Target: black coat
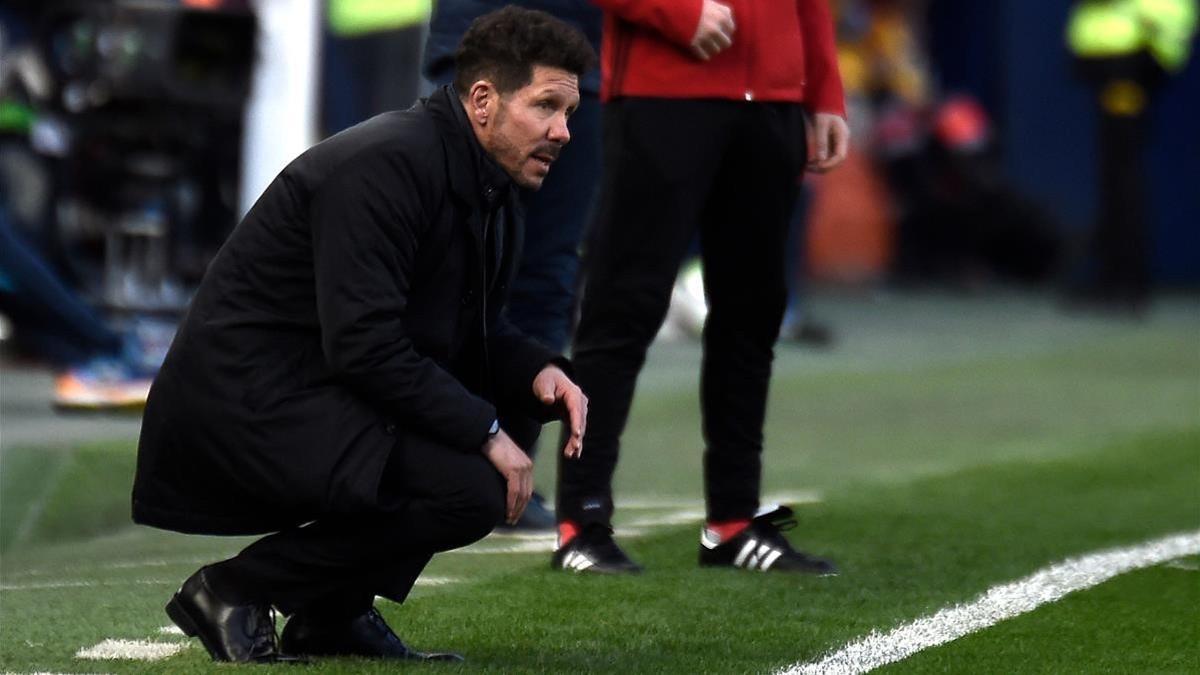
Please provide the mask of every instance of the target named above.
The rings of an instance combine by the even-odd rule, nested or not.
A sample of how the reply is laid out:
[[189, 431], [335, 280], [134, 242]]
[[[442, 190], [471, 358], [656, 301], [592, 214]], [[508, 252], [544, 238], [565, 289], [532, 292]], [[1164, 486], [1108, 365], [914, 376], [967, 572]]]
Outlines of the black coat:
[[[312, 147], [282, 171], [232, 234], [208, 270], [150, 392], [142, 427], [133, 497], [135, 522], [186, 532], [229, 534], [263, 533], [331, 514], [368, 512], [381, 507], [377, 494], [382, 469], [392, 448], [414, 434], [445, 446], [447, 451], [478, 452], [499, 407], [537, 418], [548, 414], [532, 395], [531, 380], [555, 355], [518, 333], [499, 315], [522, 237], [515, 187], [482, 150], [452, 89], [446, 87], [408, 110], [382, 114]], [[484, 229], [490, 213], [503, 217], [504, 244], [498, 267]]]

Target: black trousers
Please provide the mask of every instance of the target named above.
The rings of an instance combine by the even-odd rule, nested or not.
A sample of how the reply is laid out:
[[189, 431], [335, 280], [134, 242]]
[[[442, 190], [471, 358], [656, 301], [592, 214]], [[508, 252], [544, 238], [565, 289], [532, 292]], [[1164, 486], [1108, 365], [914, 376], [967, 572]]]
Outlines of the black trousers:
[[481, 453], [461, 453], [417, 436], [403, 436], [392, 452], [379, 485], [384, 509], [377, 513], [333, 515], [299, 527], [268, 535], [247, 547], [235, 557], [212, 566], [211, 571], [223, 587], [232, 589], [246, 601], [267, 601], [286, 614], [302, 611], [317, 611], [325, 618], [356, 617], [370, 608], [376, 594], [401, 603], [434, 553], [465, 546], [486, 536], [503, 517], [506, 494], [505, 480]]
[[561, 520], [608, 523], [612, 513], [611, 482], [637, 378], [649, 346], [664, 319], [677, 272], [698, 231], [709, 312], [704, 330], [701, 386], [706, 500], [709, 518], [717, 521], [751, 516], [758, 508], [764, 421], [774, 345], [786, 303], [785, 251], [788, 223], [806, 156], [802, 108], [796, 104], [630, 98], [607, 103], [604, 110], [605, 164], [597, 216], [588, 237], [583, 263], [584, 285], [580, 320], [572, 348], [576, 380], [589, 398], [589, 422], [582, 459], [560, 462], [557, 514]]
[[1147, 115], [1143, 112], [1129, 115], [1118, 115], [1102, 110], [1100, 115], [1098, 148], [1100, 209], [1094, 243], [1099, 265], [1099, 290], [1113, 299], [1134, 302], [1144, 301], [1149, 293], [1151, 245], [1143, 159], [1149, 140]]
[[[1076, 59], [1076, 71], [1093, 89], [1099, 112], [1098, 137], [1098, 215], [1091, 243], [1097, 269], [1094, 287], [1102, 299], [1137, 305], [1147, 300], [1151, 286], [1152, 238], [1144, 159], [1150, 139], [1149, 107], [1167, 78], [1167, 73], [1149, 52], [1141, 51], [1132, 54], [1098, 58]], [[1125, 100], [1126, 106], [1115, 105], [1124, 97], [1108, 98], [1118, 86], [1125, 88], [1135, 100]]]

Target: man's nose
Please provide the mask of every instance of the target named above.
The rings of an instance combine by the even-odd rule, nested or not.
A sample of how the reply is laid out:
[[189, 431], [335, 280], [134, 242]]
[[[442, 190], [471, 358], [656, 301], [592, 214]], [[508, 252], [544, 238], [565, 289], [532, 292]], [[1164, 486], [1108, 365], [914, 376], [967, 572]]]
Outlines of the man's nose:
[[556, 115], [548, 131], [547, 137], [550, 141], [561, 144], [565, 144], [569, 142], [570, 138], [570, 134], [567, 123], [567, 119], [565, 115]]

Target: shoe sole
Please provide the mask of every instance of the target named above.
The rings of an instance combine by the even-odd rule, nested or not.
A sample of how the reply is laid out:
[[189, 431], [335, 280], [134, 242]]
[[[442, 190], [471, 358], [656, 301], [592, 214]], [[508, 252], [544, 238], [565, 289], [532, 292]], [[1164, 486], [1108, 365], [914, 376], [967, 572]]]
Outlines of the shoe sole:
[[80, 415], [107, 413], [136, 414], [145, 410], [146, 401], [112, 402], [97, 402], [62, 400], [56, 400], [51, 404], [56, 412], [67, 414]]
[[[166, 613], [173, 623], [177, 626], [189, 637], [195, 637], [199, 639], [212, 659], [219, 662], [231, 662], [232, 660], [219, 656], [211, 645], [208, 637], [199, 628], [199, 623], [187, 609], [178, 593], [176, 593], [165, 607]], [[268, 660], [250, 661], [246, 663], [280, 663], [306, 665], [311, 661], [302, 655], [287, 654], [282, 652], [276, 654]]]
[[812, 578], [824, 578], [841, 576], [838, 572], [821, 572], [798, 570], [793, 570], [781, 569], [765, 571], [759, 570], [750, 570], [727, 565], [702, 565], [701, 567], [712, 569], [722, 568], [764, 574], [805, 576]]
[[609, 576], [624, 575], [640, 575], [644, 570], [642, 567], [630, 568], [603, 568], [595, 565], [582, 569], [577, 569], [563, 566], [557, 562], [552, 562], [550, 567], [554, 570], [576, 574], [592, 574]]
[[575, 574], [587, 574], [607, 576], [632, 575], [641, 575], [642, 569], [599, 569], [595, 567], [579, 570], [570, 569], [559, 567], [554, 569]]
[[711, 562], [699, 561], [698, 566], [704, 568], [722, 568], [749, 572], [805, 575], [818, 578], [827, 577], [835, 577], [840, 575], [840, 571], [836, 570], [821, 572], [814, 570], [806, 570], [775, 568], [767, 570], [750, 569], [723, 562]]

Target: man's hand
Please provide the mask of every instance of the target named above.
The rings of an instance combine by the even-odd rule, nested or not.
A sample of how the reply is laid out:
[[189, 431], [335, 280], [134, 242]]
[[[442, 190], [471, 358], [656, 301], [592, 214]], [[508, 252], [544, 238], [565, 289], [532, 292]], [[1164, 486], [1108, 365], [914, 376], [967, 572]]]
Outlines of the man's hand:
[[806, 129], [809, 152], [807, 170], [816, 173], [826, 173], [845, 161], [849, 147], [850, 133], [848, 126], [843, 118], [837, 115], [828, 113], [816, 113], [813, 120], [806, 119]]
[[515, 525], [529, 502], [533, 488], [533, 462], [502, 429], [483, 446], [483, 453], [507, 481], [506, 522], [511, 525]]
[[732, 11], [730, 7], [715, 0], [703, 0], [703, 4], [699, 22], [691, 44], [692, 50], [699, 59], [706, 61], [730, 46], [735, 27]]
[[578, 386], [573, 383], [558, 366], [548, 365], [540, 371], [533, 381], [533, 393], [542, 403], [549, 406], [560, 402], [568, 414], [564, 423], [569, 425], [570, 433], [563, 451], [564, 456], [571, 459], [581, 456], [583, 439], [586, 428], [587, 406], [587, 398]]

